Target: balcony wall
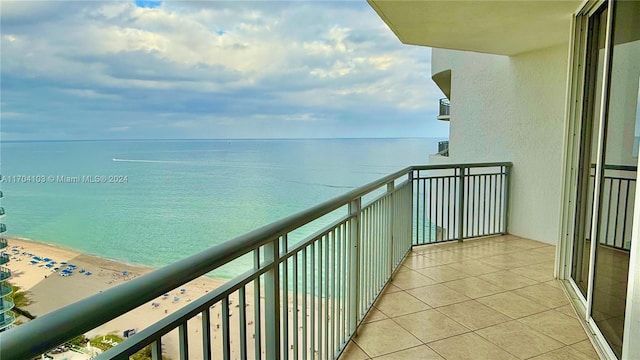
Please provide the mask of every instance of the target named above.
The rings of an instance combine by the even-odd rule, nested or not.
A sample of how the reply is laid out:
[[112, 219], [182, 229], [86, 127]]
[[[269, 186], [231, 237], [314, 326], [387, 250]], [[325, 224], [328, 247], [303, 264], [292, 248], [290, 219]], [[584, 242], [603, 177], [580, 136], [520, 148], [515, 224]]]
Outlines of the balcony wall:
[[[512, 234], [549, 243], [557, 243], [560, 213], [561, 179], [563, 148], [568, 44], [510, 57], [439, 49], [433, 49], [432, 60], [435, 72], [451, 69], [451, 98], [455, 105], [451, 109], [450, 142], [449, 158], [439, 162], [456, 163], [474, 161], [492, 161], [496, 159], [507, 159], [515, 164], [511, 186], [511, 205], [509, 229]], [[432, 156], [433, 163], [439, 163]]]

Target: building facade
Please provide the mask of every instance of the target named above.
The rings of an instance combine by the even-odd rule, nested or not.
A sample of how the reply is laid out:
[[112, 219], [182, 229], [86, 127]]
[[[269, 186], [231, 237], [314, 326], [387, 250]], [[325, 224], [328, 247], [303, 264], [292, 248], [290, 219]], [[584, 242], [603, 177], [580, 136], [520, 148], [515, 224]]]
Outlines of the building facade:
[[[15, 321], [15, 316], [11, 310], [14, 306], [11, 296], [13, 289], [7, 282], [11, 275], [11, 271], [3, 265], [7, 264], [10, 260], [10, 254], [5, 251], [8, 246], [8, 242], [4, 235], [6, 231], [6, 226], [4, 223], [0, 223], [0, 332], [10, 329]], [[0, 218], [3, 217], [5, 213], [4, 208], [0, 207]], [[2, 199], [3, 195], [2, 191], [0, 191], [0, 199]]]
[[447, 114], [440, 114], [439, 119], [450, 122], [449, 151], [430, 156], [431, 164], [494, 161], [509, 161], [513, 163], [510, 191], [509, 233], [557, 245], [556, 277], [561, 280], [585, 326], [592, 332], [592, 341], [604, 358], [640, 359], [640, 329], [640, 247], [638, 243], [640, 213], [634, 210], [640, 203], [636, 188], [640, 126], [640, 1], [509, 1], [505, 2], [461, 1], [398, 2], [369, 0], [370, 4], [401, 41], [407, 44], [432, 47], [432, 77], [450, 103]]

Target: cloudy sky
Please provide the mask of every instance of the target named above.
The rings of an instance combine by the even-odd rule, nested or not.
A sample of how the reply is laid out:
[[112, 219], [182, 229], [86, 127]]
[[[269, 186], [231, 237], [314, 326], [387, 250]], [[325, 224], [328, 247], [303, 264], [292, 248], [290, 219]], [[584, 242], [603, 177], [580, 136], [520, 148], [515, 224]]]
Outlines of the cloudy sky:
[[173, 1], [169, 2], [137, 1], [0, 1], [1, 49], [1, 135], [3, 140], [44, 139], [235, 138], [380, 137], [448, 137], [448, 124], [436, 120], [437, 101], [442, 95], [430, 79], [430, 48], [403, 45], [365, 1], [303, 1], [289, 2]]

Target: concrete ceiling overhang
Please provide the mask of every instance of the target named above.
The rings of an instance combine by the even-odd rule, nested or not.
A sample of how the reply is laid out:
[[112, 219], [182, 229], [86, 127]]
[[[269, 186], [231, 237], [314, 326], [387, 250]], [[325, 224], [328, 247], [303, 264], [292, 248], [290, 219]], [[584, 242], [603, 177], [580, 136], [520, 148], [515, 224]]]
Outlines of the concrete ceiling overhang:
[[403, 43], [433, 47], [511, 56], [568, 42], [570, 37], [570, 25], [572, 17], [583, 1], [516, 0], [500, 1], [478, 0], [471, 1], [449, 0], [429, 0], [417, 1], [395, 0], [367, 0], [373, 8]]

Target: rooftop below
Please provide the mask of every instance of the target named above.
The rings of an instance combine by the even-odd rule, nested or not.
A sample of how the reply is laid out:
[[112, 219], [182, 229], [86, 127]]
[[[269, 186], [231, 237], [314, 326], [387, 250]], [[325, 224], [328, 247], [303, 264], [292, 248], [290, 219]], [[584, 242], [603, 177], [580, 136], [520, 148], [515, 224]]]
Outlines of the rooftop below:
[[414, 247], [392, 280], [386, 287], [340, 359], [345, 360], [384, 359], [538, 359], [599, 359], [559, 282], [553, 279], [555, 247], [544, 243], [509, 235], [464, 241]]

